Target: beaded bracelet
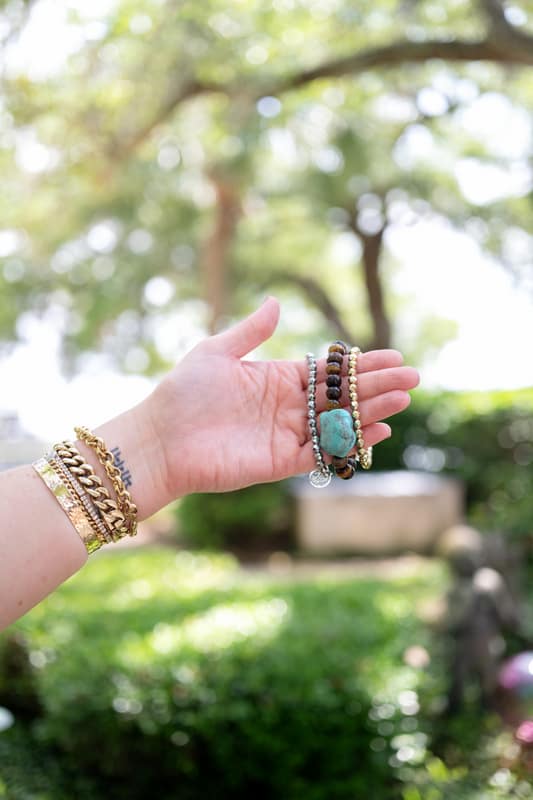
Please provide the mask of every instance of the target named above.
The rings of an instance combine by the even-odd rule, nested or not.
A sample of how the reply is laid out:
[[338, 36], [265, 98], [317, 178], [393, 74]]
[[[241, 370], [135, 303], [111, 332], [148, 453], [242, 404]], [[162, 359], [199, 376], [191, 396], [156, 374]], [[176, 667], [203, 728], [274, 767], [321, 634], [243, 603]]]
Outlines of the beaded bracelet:
[[312, 444], [313, 451], [316, 463], [316, 468], [308, 474], [309, 480], [312, 486], [316, 488], [323, 488], [329, 485], [331, 478], [331, 472], [325, 463], [321, 452], [317, 430], [316, 409], [316, 388], [317, 366], [315, 357], [313, 353], [307, 353], [306, 358], [308, 365], [309, 376], [308, 379], [308, 421]]
[[350, 349], [348, 361], [348, 372], [349, 394], [354, 430], [356, 437], [359, 461], [362, 467], [366, 470], [370, 469], [372, 465], [372, 456], [373, 452], [372, 447], [365, 448], [364, 438], [360, 418], [357, 390], [358, 379], [357, 376], [357, 363], [358, 357], [361, 353], [360, 348], [354, 346]]
[[342, 392], [342, 364], [348, 348], [344, 342], [337, 340], [328, 348], [326, 371], [326, 384], [327, 410], [320, 415], [321, 434], [320, 443], [323, 449], [332, 456], [332, 465], [336, 475], [345, 480], [352, 478], [356, 470], [356, 461], [354, 457], [349, 457], [348, 454], [356, 442], [351, 416], [342, 406], [341, 400]]

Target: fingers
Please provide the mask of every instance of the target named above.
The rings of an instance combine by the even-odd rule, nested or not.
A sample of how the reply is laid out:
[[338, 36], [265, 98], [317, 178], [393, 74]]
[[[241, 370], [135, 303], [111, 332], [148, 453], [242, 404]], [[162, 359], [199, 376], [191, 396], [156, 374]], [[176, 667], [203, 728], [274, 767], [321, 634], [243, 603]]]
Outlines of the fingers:
[[362, 425], [364, 427], [380, 421], [402, 411], [410, 405], [411, 397], [407, 392], [396, 390], [359, 402], [359, 407]]
[[[396, 367], [400, 367], [403, 363], [403, 355], [398, 351], [390, 349], [384, 350], [376, 350], [365, 353], [361, 353], [358, 358], [357, 367], [358, 374]], [[326, 375], [326, 358], [317, 359], [317, 381], [325, 381]], [[348, 368], [348, 358], [343, 358], [342, 374], [347, 376]], [[304, 369], [307, 375], [307, 369], [304, 361]]]
[[[396, 390], [408, 391], [415, 388], [419, 383], [419, 375], [417, 370], [411, 367], [394, 367], [385, 369], [359, 374], [357, 392], [359, 402], [365, 399]], [[317, 385], [317, 410], [326, 410], [327, 400], [326, 393], [327, 385], [323, 382]], [[342, 396], [347, 401], [348, 383], [343, 381]]]
[[257, 310], [228, 329], [205, 340], [202, 345], [208, 352], [232, 356], [239, 358], [249, 353], [269, 338], [274, 332], [278, 324], [280, 312], [279, 301], [270, 295]]
[[385, 369], [364, 373], [358, 379], [358, 399], [361, 400], [398, 389], [399, 390], [408, 391], [417, 387], [420, 380], [418, 371], [411, 367], [403, 366], [393, 368]]
[[388, 438], [393, 434], [391, 428], [388, 424], [381, 422], [373, 423], [363, 428], [363, 435], [366, 448], [367, 447], [376, 445]]

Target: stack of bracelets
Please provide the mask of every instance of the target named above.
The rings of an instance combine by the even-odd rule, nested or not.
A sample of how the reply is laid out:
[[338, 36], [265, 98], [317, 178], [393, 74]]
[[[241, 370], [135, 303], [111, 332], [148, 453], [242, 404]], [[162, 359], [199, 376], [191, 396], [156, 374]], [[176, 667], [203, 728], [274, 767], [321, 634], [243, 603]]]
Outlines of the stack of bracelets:
[[[330, 484], [332, 473], [345, 480], [352, 478], [355, 473], [358, 463], [367, 471], [372, 465], [372, 448], [365, 447], [359, 410], [357, 387], [357, 363], [360, 350], [357, 346], [349, 348], [343, 341], [335, 341], [328, 349], [326, 372], [326, 384], [327, 410], [320, 414], [320, 437], [317, 430], [316, 397], [317, 366], [314, 354], [308, 353], [306, 357], [309, 371], [308, 390], [308, 418], [316, 467], [309, 475], [310, 483], [317, 488], [322, 488]], [[350, 412], [342, 407], [342, 371], [344, 359], [348, 354], [348, 388]], [[329, 466], [325, 463], [322, 450], [331, 456], [332, 460]], [[356, 451], [353, 456], [348, 455], [355, 446]]]
[[133, 537], [137, 531], [137, 509], [121, 477], [120, 470], [114, 465], [114, 456], [107, 448], [103, 440], [93, 434], [86, 427], [75, 427], [76, 436], [93, 450], [111, 482], [115, 495], [113, 499], [93, 468], [87, 463], [72, 442], [64, 441], [54, 445], [53, 450], [32, 464], [65, 512], [78, 533], [89, 555], [106, 543], [115, 542], [128, 535]]

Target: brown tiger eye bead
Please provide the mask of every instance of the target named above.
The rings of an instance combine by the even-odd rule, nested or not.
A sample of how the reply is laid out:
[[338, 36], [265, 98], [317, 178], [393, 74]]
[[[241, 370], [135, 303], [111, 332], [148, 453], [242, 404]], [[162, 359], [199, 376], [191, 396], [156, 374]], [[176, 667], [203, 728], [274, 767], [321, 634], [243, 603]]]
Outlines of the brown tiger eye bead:
[[334, 345], [337, 345], [343, 348], [343, 352], [346, 354], [350, 348], [349, 347], [346, 343], [341, 340], [335, 340]]
[[349, 460], [347, 456], [343, 457], [332, 456], [332, 463], [336, 470], [337, 469], [341, 469], [347, 466]]
[[339, 400], [341, 395], [341, 389], [338, 387], [328, 387], [326, 391], [326, 395], [328, 399], [337, 400]]
[[327, 402], [327, 410], [331, 410], [342, 407], [341, 406], [341, 404], [339, 400], [333, 399], [328, 399]]
[[336, 475], [342, 479], [347, 480], [352, 478], [355, 472], [355, 470], [351, 465], [347, 465], [344, 469], [336, 471]]
[[327, 363], [331, 364], [332, 363], [336, 363], [340, 365], [342, 365], [343, 361], [343, 357], [342, 353], [338, 352], [331, 352], [330, 354], [329, 352], [327, 359]]
[[354, 458], [347, 458], [348, 463], [344, 468], [335, 470], [336, 475], [344, 480], [347, 480], [352, 478], [356, 471], [356, 464]]
[[329, 375], [340, 375], [341, 373], [341, 368], [340, 364], [334, 363], [328, 363], [326, 366], [326, 374]]
[[330, 354], [337, 353], [344, 355], [346, 351], [343, 345], [339, 343], [335, 343], [331, 345], [330, 345], [328, 349], [328, 353]]
[[327, 386], [332, 387], [341, 387], [342, 381], [342, 379], [340, 375], [328, 375], [326, 379], [326, 382]]

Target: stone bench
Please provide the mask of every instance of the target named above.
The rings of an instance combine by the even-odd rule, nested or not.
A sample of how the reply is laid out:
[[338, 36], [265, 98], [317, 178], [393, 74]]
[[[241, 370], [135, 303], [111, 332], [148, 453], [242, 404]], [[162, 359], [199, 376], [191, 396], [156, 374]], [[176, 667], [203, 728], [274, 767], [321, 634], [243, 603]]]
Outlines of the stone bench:
[[464, 519], [464, 500], [462, 483], [452, 478], [418, 471], [358, 472], [353, 479], [345, 482], [334, 478], [327, 488], [316, 489], [309, 485], [306, 475], [291, 480], [291, 490], [296, 499], [296, 531], [299, 547], [309, 553], [355, 553], [379, 555], [409, 551], [431, 552], [441, 532]]

